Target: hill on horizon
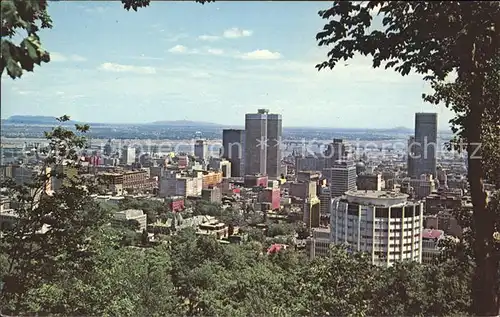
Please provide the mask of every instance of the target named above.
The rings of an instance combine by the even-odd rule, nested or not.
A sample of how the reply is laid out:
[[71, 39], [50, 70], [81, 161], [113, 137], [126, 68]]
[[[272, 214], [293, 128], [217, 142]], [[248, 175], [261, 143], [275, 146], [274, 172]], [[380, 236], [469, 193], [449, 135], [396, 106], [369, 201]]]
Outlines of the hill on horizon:
[[[2, 123], [27, 124], [57, 124], [58, 122], [56, 117], [52, 116], [48, 116], [28, 115], [13, 115], [6, 119], [2, 119]], [[72, 120], [71, 120], [66, 122], [68, 124], [73, 124], [77, 122]]]
[[[99, 125], [97, 126], [106, 125], [154, 125], [177, 126], [189, 126], [212, 127], [221, 127], [224, 126], [219, 124], [208, 122], [204, 122], [185, 120], [180, 120], [158, 121], [147, 123], [132, 123], [128, 124], [124, 123], [120, 124], [116, 124], [100, 122], [84, 122], [72, 120], [63, 123], [66, 124], [79, 124], [86, 123], [92, 125]], [[38, 125], [45, 124], [58, 124], [57, 118], [52, 116], [28, 115], [13, 115], [6, 119], [1, 120], [2, 123], [15, 124], [34, 124]]]
[[167, 120], [165, 121], [155, 121], [147, 124], [159, 125], [178, 126], [205, 126], [216, 127], [220, 127], [225, 126], [220, 124], [209, 122], [198, 121], [184, 120]]
[[[67, 125], [81, 124], [85, 123], [95, 127], [112, 126], [146, 126], [151, 125], [155, 126], [178, 127], [183, 127], [218, 128], [235, 128], [244, 129], [244, 126], [236, 125], [226, 125], [217, 123], [200, 121], [186, 120], [166, 120], [143, 123], [116, 123], [94, 122], [86, 122], [71, 120], [62, 124]], [[406, 127], [400, 126], [389, 128], [362, 128], [318, 127], [283, 126], [284, 129], [301, 130], [334, 130], [348, 132], [355, 132], [372, 131], [396, 133], [413, 133], [414, 129]], [[6, 119], [1, 119], [1, 124], [15, 124], [38, 125], [52, 125], [61, 124], [52, 116], [28, 115], [13, 115]], [[445, 132], [450, 132], [447, 130], [442, 130]]]

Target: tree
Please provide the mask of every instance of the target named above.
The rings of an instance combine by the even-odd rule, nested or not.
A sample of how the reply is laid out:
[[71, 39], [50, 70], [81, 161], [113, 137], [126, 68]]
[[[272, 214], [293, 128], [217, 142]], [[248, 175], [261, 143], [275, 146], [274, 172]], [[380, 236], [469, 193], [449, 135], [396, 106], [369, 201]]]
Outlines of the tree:
[[[1, 0], [1, 7], [2, 24], [0, 32], [2, 38], [0, 49], [1, 53], [0, 70], [0, 76], [6, 70], [8, 75], [13, 79], [20, 78], [25, 71], [33, 72], [35, 64], [39, 65], [50, 61], [50, 54], [43, 47], [38, 32], [42, 29], [52, 28], [52, 21], [47, 10], [49, 4], [47, 0]], [[127, 11], [132, 10], [136, 11], [140, 8], [149, 6], [151, 0], [122, 0], [122, 4]], [[13, 38], [22, 32], [26, 32], [25, 36], [19, 44], [13, 43]], [[194, 1], [202, 4], [214, 1], [210, 0], [196, 0]]]
[[[484, 84], [488, 75], [492, 72], [491, 64], [499, 53], [499, 43], [498, 16], [500, 16], [500, 4], [496, 2], [432, 2], [372, 1], [362, 2], [335, 1], [331, 8], [319, 12], [320, 16], [329, 21], [317, 36], [320, 46], [332, 46], [327, 61], [317, 65], [317, 69], [333, 68], [342, 60], [348, 60], [358, 53], [371, 56], [373, 60], [373, 67], [378, 67], [385, 62], [385, 68], [393, 68], [403, 76], [412, 71], [425, 75], [425, 79], [434, 82], [442, 82], [450, 73], [456, 73], [470, 99], [464, 110], [464, 115], [456, 118], [454, 122], [463, 129], [468, 157], [468, 177], [474, 209], [474, 231], [476, 235], [474, 247], [476, 266], [476, 283], [473, 289], [473, 300], [474, 312], [479, 315], [497, 315], [499, 311], [497, 285], [498, 263], [494, 255], [492, 215], [486, 207], [486, 196], [483, 184], [484, 168], [482, 159], [475, 159], [472, 153], [481, 158], [482, 149], [476, 150], [482, 139], [485, 123], [485, 115], [490, 109], [489, 104], [483, 103], [485, 93]], [[382, 18], [382, 27], [373, 24], [372, 10], [378, 11]]]
[[360, 254], [351, 255], [345, 248], [336, 246], [331, 249], [329, 256], [317, 258], [308, 265], [301, 268], [301, 281], [297, 293], [305, 293], [304, 310], [297, 315], [328, 316], [360, 316], [367, 315], [370, 303], [370, 295], [376, 280], [375, 269], [364, 255]]
[[290, 224], [284, 223], [280, 224], [270, 224], [267, 231], [266, 235], [269, 237], [283, 236], [292, 235], [295, 233], [294, 226]]
[[[0, 187], [6, 188], [12, 204], [16, 205], [17, 220], [12, 229], [4, 231], [0, 251], [7, 256], [8, 263], [4, 278], [5, 285], [2, 289], [1, 300], [3, 309], [21, 314], [27, 308], [25, 299], [31, 289], [35, 289], [51, 281], [58, 271], [67, 271], [77, 274], [85, 270], [92, 263], [94, 248], [94, 240], [98, 238], [100, 228], [110, 220], [109, 215], [90, 197], [96, 187], [93, 181], [77, 176], [68, 176], [62, 172], [59, 166], [67, 168], [78, 168], [79, 164], [78, 150], [85, 146], [85, 138], [81, 134], [87, 132], [90, 127], [76, 125], [77, 134], [60, 126], [45, 134], [49, 144], [48, 152], [40, 171], [31, 182], [17, 186], [12, 180], [3, 181]], [[49, 189], [51, 182], [57, 178], [62, 179], [61, 188], [54, 192]], [[58, 119], [61, 122], [68, 121], [70, 117], [64, 116]]]
[[166, 214], [168, 210], [167, 205], [163, 202], [155, 200], [128, 198], [123, 199], [125, 200], [120, 201], [119, 206], [119, 210], [134, 209], [139, 209], [144, 211], [147, 215], [147, 219], [148, 223], [153, 223], [157, 221], [158, 217]]
[[148, 232], [144, 229], [141, 234], [141, 243], [144, 247], [145, 246], [149, 245], [149, 237]]

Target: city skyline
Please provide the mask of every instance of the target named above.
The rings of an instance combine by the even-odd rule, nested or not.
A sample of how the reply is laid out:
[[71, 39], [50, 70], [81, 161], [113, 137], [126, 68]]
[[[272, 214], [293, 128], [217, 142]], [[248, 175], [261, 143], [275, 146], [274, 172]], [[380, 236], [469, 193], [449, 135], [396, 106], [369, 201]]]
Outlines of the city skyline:
[[[194, 3], [155, 2], [137, 12], [126, 12], [118, 2], [51, 2], [48, 10], [54, 19], [54, 28], [41, 33], [44, 47], [52, 53], [52, 62], [36, 68], [34, 73], [26, 73], [21, 81], [2, 80], [2, 118], [17, 114], [49, 115], [59, 116], [65, 113], [77, 120], [91, 122], [126, 123], [149, 122], [160, 120], [181, 120], [206, 121], [227, 125], [241, 122], [240, 115], [261, 107], [273, 109], [285, 117], [284, 127], [392, 128], [398, 126], [411, 127], [413, 112], [438, 112], [441, 127], [448, 126], [448, 120], [453, 116], [449, 110], [424, 103], [420, 95], [429, 89], [416, 74], [403, 77], [396, 73], [372, 68], [369, 60], [358, 57], [334, 71], [317, 72], [314, 66], [326, 58], [326, 51], [317, 47], [315, 36], [324, 24], [316, 12], [329, 6], [323, 2], [298, 3], [290, 4], [265, 2], [239, 3], [224, 2], [202, 5]], [[277, 18], [285, 5], [288, 13], [286, 19]], [[245, 19], [236, 19], [241, 11], [245, 12]], [[124, 40], [125, 33], [131, 40]], [[190, 16], [181, 13], [188, 11]]]

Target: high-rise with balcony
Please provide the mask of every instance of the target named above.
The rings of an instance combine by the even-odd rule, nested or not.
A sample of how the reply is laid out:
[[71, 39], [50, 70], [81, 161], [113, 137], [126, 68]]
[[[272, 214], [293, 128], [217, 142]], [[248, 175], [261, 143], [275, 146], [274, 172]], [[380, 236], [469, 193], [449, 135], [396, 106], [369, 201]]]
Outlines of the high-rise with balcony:
[[366, 252], [371, 258], [372, 264], [380, 266], [392, 266], [395, 262], [404, 261], [422, 262], [422, 248], [423, 206], [422, 202], [408, 201], [406, 194], [378, 191], [349, 191], [344, 195], [332, 201], [332, 211], [330, 216], [331, 242], [337, 244], [348, 244], [351, 251]]
[[223, 132], [222, 142], [223, 146], [221, 156], [231, 162], [231, 177], [244, 177], [245, 173], [245, 134], [245, 130], [237, 129], [224, 129]]
[[437, 164], [436, 160], [437, 144], [437, 113], [416, 113], [415, 118], [415, 162], [415, 178], [419, 178], [423, 174], [430, 174], [435, 177], [437, 176]]

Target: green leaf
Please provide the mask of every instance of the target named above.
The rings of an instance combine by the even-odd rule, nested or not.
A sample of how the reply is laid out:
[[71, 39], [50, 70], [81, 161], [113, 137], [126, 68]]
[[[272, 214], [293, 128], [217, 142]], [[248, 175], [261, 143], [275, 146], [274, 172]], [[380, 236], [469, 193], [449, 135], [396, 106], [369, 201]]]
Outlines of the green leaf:
[[20, 78], [22, 74], [22, 69], [18, 63], [12, 58], [9, 58], [7, 61], [6, 66], [8, 74], [12, 79]]

